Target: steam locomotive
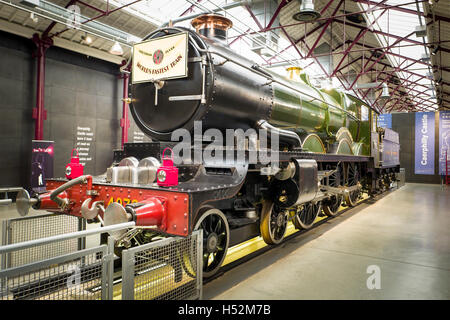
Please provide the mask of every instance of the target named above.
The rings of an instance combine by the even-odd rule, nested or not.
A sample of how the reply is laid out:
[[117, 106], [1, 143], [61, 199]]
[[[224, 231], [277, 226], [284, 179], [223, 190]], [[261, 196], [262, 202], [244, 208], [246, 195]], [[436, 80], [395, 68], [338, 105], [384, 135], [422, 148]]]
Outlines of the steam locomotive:
[[[114, 233], [118, 255], [121, 249], [151, 241], [157, 236], [187, 236], [196, 229], [203, 229], [203, 270], [205, 278], [211, 276], [220, 268], [229, 247], [259, 235], [269, 244], [278, 244], [283, 240], [289, 220], [299, 229], [310, 229], [319, 214], [335, 216], [341, 205], [354, 206], [363, 192], [374, 194], [389, 188], [399, 169], [399, 135], [390, 129], [376, 128], [377, 112], [357, 97], [332, 89], [316, 89], [305, 74], [291, 67], [291, 76], [285, 78], [257, 65], [252, 61], [232, 51], [226, 43], [226, 33], [233, 23], [222, 15], [208, 14], [196, 18], [191, 22], [195, 30], [171, 26], [154, 31], [143, 40], [150, 45], [165, 43], [166, 47], [150, 52], [135, 48], [134, 55], [139, 54], [159, 69], [147, 67], [144, 61], [133, 61], [133, 77], [139, 72], [161, 78], [142, 81], [136, 78], [130, 85], [129, 107], [138, 127], [153, 140], [149, 143], [126, 143], [122, 149], [114, 151], [114, 162], [103, 175], [94, 177], [87, 175], [72, 179], [50, 179], [46, 181], [48, 191], [31, 197], [24, 191], [16, 199], [20, 214], [26, 214], [29, 207], [82, 217], [90, 221], [101, 221], [105, 226], [135, 220], [135, 228]], [[212, 128], [216, 134], [232, 129], [244, 132], [252, 129], [258, 134], [244, 136], [244, 144], [233, 141], [233, 147], [215, 148], [213, 153], [231, 154], [225, 161], [217, 157], [197, 162], [191, 160], [199, 145], [201, 151], [209, 150], [207, 143], [198, 136], [207, 136]], [[194, 134], [193, 139], [184, 145], [180, 162], [176, 164], [162, 152], [167, 148], [176, 149], [178, 141], [171, 141], [179, 128]], [[183, 53], [186, 61], [186, 75], [169, 79], [160, 76], [173, 65], [163, 63], [180, 63]], [[274, 161], [268, 163], [259, 158], [251, 163], [250, 157], [265, 150]], [[171, 53], [177, 50], [176, 36], [184, 37], [186, 46], [176, 57]], [[270, 137], [263, 141], [262, 133]], [[195, 124], [202, 124], [198, 132]]]

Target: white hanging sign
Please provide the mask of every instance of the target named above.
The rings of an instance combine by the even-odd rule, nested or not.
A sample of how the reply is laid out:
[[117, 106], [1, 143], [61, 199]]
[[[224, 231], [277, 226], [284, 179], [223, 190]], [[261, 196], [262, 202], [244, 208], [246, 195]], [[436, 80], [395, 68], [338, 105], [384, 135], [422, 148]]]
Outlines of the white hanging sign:
[[135, 44], [133, 47], [132, 72], [132, 83], [151, 82], [158, 80], [164, 80], [187, 77], [188, 47], [188, 32], [184, 32], [171, 35], [165, 36]]

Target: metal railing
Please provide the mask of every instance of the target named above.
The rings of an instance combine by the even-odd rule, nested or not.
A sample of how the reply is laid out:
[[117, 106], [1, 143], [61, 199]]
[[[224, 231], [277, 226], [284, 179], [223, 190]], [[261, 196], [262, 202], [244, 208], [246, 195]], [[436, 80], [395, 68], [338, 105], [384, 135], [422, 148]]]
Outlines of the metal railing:
[[191, 237], [183, 238], [168, 238], [158, 241], [126, 250], [122, 252], [122, 299], [127, 300], [176, 300], [201, 299], [202, 293], [202, 229], [192, 233]]
[[[101, 245], [93, 248], [80, 250], [55, 257], [0, 270], [0, 300], [35, 299], [53, 300], [78, 299], [109, 299], [113, 297], [114, 240], [109, 236], [107, 245]], [[74, 239], [76, 240], [87, 236], [126, 228], [135, 226], [134, 221], [96, 229], [79, 231], [5, 245], [0, 247], [1, 256], [23, 250], [43, 246]]]
[[[112, 258], [108, 259], [108, 254], [107, 245], [102, 245], [94, 248], [81, 250], [76, 252], [45, 260], [36, 262], [22, 266], [0, 271], [0, 278], [2, 281], [2, 286], [0, 292], [0, 300], [71, 300], [108, 299], [107, 280], [108, 271], [112, 266]], [[102, 290], [94, 290], [100, 286]]]
[[[90, 235], [106, 233], [135, 227], [134, 221], [110, 226], [43, 237], [32, 238], [19, 243], [9, 243], [0, 247], [0, 257], [12, 256], [18, 252], [25, 252], [29, 250], [42, 253], [42, 248], [49, 248], [49, 246], [69, 248], [60, 244], [72, 240], [72, 252], [53, 251], [49, 256], [44, 256], [40, 259], [22, 260], [18, 263], [6, 263], [3, 258], [0, 273], [0, 300], [18, 300], [23, 299], [44, 300], [115, 299], [119, 298], [126, 299], [200, 299], [202, 292], [202, 231], [197, 231], [187, 238], [166, 238], [147, 244], [122, 251], [122, 268], [114, 271], [114, 237], [108, 236], [107, 243], [86, 249], [79, 247], [80, 241]], [[13, 219], [4, 223], [11, 225], [11, 221], [22, 220], [34, 220], [28, 218]]]
[[[35, 216], [16, 218], [2, 221], [2, 246], [43, 238], [56, 235], [85, 230], [86, 226], [85, 220], [74, 216], [70, 216], [52, 213]], [[73, 239], [11, 252], [7, 254], [2, 254], [2, 269], [13, 267], [61, 255], [85, 248], [85, 238]]]
[[23, 189], [22, 187], [9, 187], [5, 188], [0, 188], [0, 195], [3, 194], [5, 195], [0, 197], [3, 199], [0, 199], [0, 205], [7, 205], [12, 204], [12, 199], [9, 199], [8, 197], [8, 193], [16, 193]]

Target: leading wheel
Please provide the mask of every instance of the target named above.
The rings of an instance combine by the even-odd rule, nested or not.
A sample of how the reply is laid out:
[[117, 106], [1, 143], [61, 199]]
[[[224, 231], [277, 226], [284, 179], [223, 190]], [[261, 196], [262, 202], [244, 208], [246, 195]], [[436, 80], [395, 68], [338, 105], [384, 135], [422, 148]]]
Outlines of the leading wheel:
[[314, 222], [321, 210], [321, 203], [319, 202], [314, 203], [308, 202], [297, 208], [295, 215], [293, 219], [293, 223], [296, 229], [308, 229], [313, 226]]
[[220, 267], [226, 255], [229, 243], [229, 236], [230, 232], [227, 220], [224, 214], [219, 209], [210, 209], [202, 214], [195, 225], [194, 230], [203, 229], [203, 251], [202, 255], [203, 267], [203, 277], [205, 278], [210, 277], [216, 273]]
[[266, 243], [271, 245], [280, 243], [283, 239], [285, 235], [287, 228], [287, 215], [286, 211], [280, 209], [274, 205], [272, 201], [268, 200], [263, 203], [261, 215], [260, 230], [261, 235]]

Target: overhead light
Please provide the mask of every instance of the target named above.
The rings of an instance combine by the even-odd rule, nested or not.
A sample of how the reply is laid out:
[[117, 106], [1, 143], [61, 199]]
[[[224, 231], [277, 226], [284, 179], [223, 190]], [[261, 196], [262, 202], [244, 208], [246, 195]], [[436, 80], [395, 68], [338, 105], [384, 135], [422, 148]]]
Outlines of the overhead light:
[[424, 55], [423, 53], [420, 59], [420, 61], [425, 62], [431, 61], [430, 60], [430, 55], [428, 53], [424, 53]]
[[297, 21], [312, 21], [317, 19], [320, 18], [321, 14], [317, 11], [315, 9], [313, 0], [298, 0], [300, 3], [300, 10], [292, 16], [293, 19]]
[[431, 52], [432, 55], [436, 55], [439, 50], [440, 50], [440, 46], [438, 45], [436, 46], [435, 46], [433, 50]]
[[378, 82], [370, 82], [372, 83], [368, 83], [358, 84], [356, 85], [356, 89], [366, 89], [375, 88], [380, 87], [378, 86], [382, 83]]
[[34, 12], [31, 12], [30, 15], [30, 19], [35, 23], [37, 23], [39, 19], [34, 14]]
[[81, 38], [84, 43], [88, 44], [88, 45], [92, 43], [93, 41], [92, 37], [90, 36], [86, 33], [86, 34], [81, 36]]
[[417, 37], [425, 37], [427, 35], [426, 26], [427, 25], [418, 25], [420, 26], [416, 26], [415, 31], [416, 38]]
[[109, 52], [110, 53], [114, 55], [121, 55], [123, 54], [123, 50], [119, 43], [117, 42], [119, 41], [115, 41]]
[[26, 6], [34, 8], [34, 7], [39, 6], [40, 2], [39, 0], [21, 0], [20, 3], [21, 4], [26, 5]]
[[382, 88], [383, 88], [382, 90], [381, 97], [382, 99], [386, 99], [390, 98], [389, 89], [388, 85], [385, 83], [383, 83]]

